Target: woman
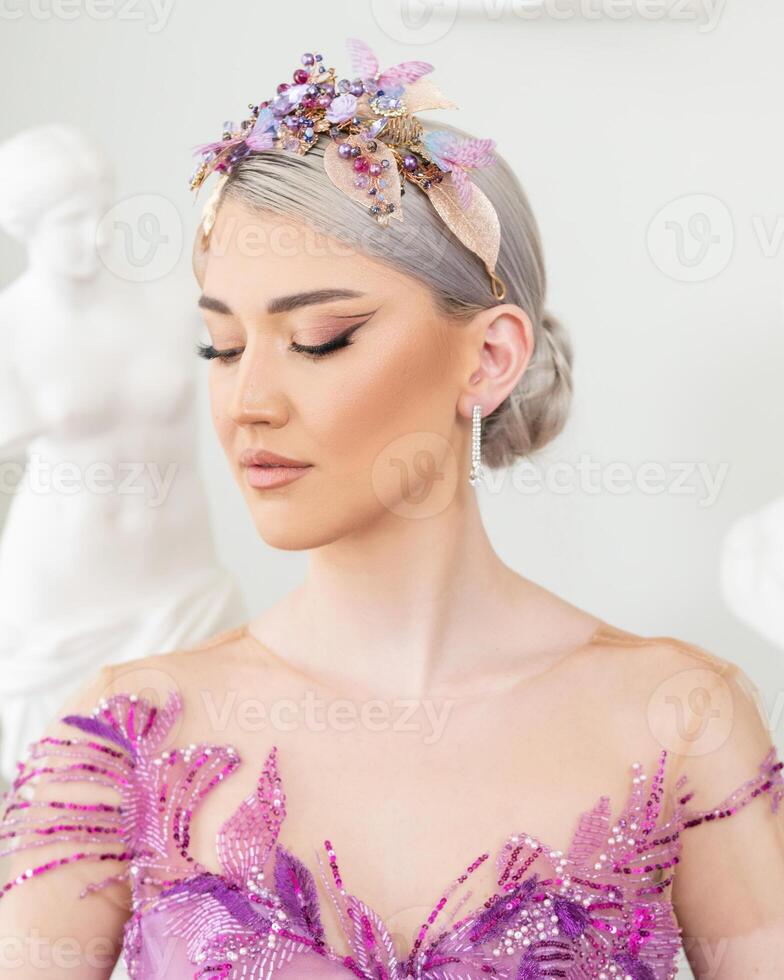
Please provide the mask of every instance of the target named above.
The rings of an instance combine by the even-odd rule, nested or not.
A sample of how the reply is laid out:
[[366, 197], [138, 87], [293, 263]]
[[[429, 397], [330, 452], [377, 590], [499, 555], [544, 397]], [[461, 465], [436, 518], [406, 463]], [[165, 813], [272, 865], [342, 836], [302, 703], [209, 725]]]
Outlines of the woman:
[[[30, 976], [30, 932], [43, 933], [52, 976], [107, 977], [124, 934], [126, 964], [133, 977], [427, 978], [673, 978], [681, 941], [697, 977], [775, 976], [784, 950], [782, 774], [752, 683], [736, 665], [673, 637], [641, 637], [611, 626], [514, 572], [495, 553], [484, 531], [469, 478], [469, 457], [496, 468], [542, 448], [563, 427], [569, 402], [571, 351], [562, 329], [544, 310], [545, 280], [539, 236], [524, 194], [503, 159], [485, 167], [487, 147], [452, 128], [427, 142], [411, 117], [429, 67], [415, 62], [382, 72], [366, 46], [350, 41], [355, 81], [320, 72], [321, 56], [307, 52], [291, 83], [207, 149], [198, 176], [222, 168], [220, 194], [211, 197], [193, 257], [207, 329], [213, 423], [260, 535], [274, 547], [311, 552], [304, 584], [256, 619], [190, 648], [104, 669], [71, 701], [26, 761], [7, 802], [3, 827], [20, 847], [0, 907], [2, 936], [19, 938], [9, 976]], [[365, 166], [393, 154], [405, 202]], [[356, 193], [384, 187], [379, 208], [363, 216]], [[71, 938], [77, 968], [53, 963], [58, 941]], [[373, 150], [359, 136], [380, 97], [393, 101], [377, 108]], [[471, 159], [474, 197], [462, 196]], [[493, 214], [503, 232], [494, 255]]]

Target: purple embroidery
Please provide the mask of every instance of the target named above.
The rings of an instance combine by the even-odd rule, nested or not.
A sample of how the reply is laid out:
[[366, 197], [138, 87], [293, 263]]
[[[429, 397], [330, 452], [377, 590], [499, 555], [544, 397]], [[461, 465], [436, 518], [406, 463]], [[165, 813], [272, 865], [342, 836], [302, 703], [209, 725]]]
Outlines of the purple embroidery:
[[[33, 744], [4, 800], [0, 830], [0, 857], [57, 840], [75, 847], [68, 855], [32, 867], [2, 886], [0, 897], [30, 878], [75, 861], [117, 862], [120, 870], [86, 887], [83, 896], [119, 879], [130, 881], [135, 908], [125, 927], [124, 959], [133, 980], [151, 980], [160, 974], [152, 937], [172, 941], [177, 970], [168, 962], [168, 974], [203, 980], [269, 980], [280, 968], [301, 958], [304, 976], [317, 978], [322, 963], [330, 978], [343, 974], [366, 980], [547, 980], [558, 977], [576, 980], [625, 975], [637, 980], [674, 980], [681, 935], [667, 892], [677, 865], [682, 831], [704, 821], [724, 819], [766, 793], [774, 812], [784, 796], [782, 764], [772, 746], [755, 774], [717, 807], [705, 811], [686, 809], [692, 794], [682, 792], [685, 776], [678, 780], [672, 815], [661, 819], [666, 751], [649, 782], [640, 763], [633, 764], [629, 795], [615, 820], [606, 795], [580, 816], [569, 848], [563, 854], [524, 832], [509, 836], [495, 855], [496, 889], [465, 907], [474, 873], [491, 854], [479, 854], [446, 888], [404, 952], [398, 949], [382, 917], [345, 887], [331, 842], [325, 841], [328, 868], [318, 867], [323, 888], [335, 911], [345, 952], [327, 942], [316, 880], [309, 868], [278, 841], [287, 810], [275, 746], [268, 751], [256, 788], [222, 824], [215, 844], [220, 873], [208, 870], [190, 854], [190, 823], [202, 799], [241, 764], [232, 746], [201, 744], [160, 750], [183, 706], [174, 690], [161, 710], [134, 695], [114, 694], [89, 717], [70, 715], [65, 720], [90, 738], [44, 738]], [[118, 793], [118, 804], [73, 802], [66, 799], [32, 799], [28, 791], [36, 783], [63, 784], [75, 781], [111, 787]]]
[[288, 914], [291, 921], [303, 930], [319, 944], [323, 941], [323, 929], [320, 918], [319, 901], [313, 876], [297, 857], [278, 845], [276, 855], [274, 874], [276, 889], [283, 908]]
[[74, 715], [69, 715], [62, 718], [63, 722], [70, 724], [84, 731], [104, 738], [115, 743], [126, 750], [129, 754], [134, 755], [134, 748], [130, 739], [114, 729], [110, 725], [103, 722], [94, 717]]
[[634, 980], [657, 980], [651, 969], [634, 956], [627, 953], [621, 953], [615, 955], [614, 959], [617, 964], [622, 967], [626, 974]]
[[260, 935], [266, 934], [271, 926], [270, 918], [253, 909], [247, 897], [238, 890], [237, 886], [229, 884], [223, 877], [206, 872], [177, 882], [160, 894], [160, 899], [183, 895], [194, 898], [206, 895], [214, 896], [240, 925]]
[[590, 915], [584, 907], [576, 902], [557, 895], [553, 903], [554, 911], [558, 918], [563, 933], [570, 938], [575, 938], [581, 935], [588, 926], [590, 921]]

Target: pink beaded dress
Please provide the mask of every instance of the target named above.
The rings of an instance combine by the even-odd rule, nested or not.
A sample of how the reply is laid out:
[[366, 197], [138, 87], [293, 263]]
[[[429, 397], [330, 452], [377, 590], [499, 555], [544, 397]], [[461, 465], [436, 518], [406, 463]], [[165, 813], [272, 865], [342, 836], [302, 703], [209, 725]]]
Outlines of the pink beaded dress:
[[[2, 804], [0, 851], [27, 850], [29, 866], [4, 883], [3, 898], [37, 876], [59, 874], [66, 866], [113, 866], [94, 875], [80, 894], [88, 917], [91, 898], [113, 881], [129, 883], [133, 907], [124, 924], [123, 957], [127, 972], [137, 980], [158, 978], [241, 980], [405, 980], [544, 980], [548, 978], [607, 980], [673, 980], [682, 936], [667, 891], [678, 864], [683, 838], [705, 823], [735, 820], [738, 812], [752, 806], [779, 815], [784, 789], [783, 767], [772, 744], [731, 794], [703, 809], [693, 800], [710, 796], [681, 776], [666, 816], [661, 793], [669, 754], [664, 748], [651, 770], [630, 759], [627, 798], [615, 801], [601, 795], [593, 807], [575, 815], [571, 844], [565, 853], [520, 830], [456, 868], [454, 878], [427, 889], [432, 908], [404, 951], [395, 944], [383, 919], [351, 889], [351, 873], [327, 839], [320, 859], [309, 864], [278, 841], [286, 816], [286, 760], [274, 745], [268, 745], [259, 766], [256, 788], [223, 823], [214, 845], [221, 872], [209, 871], [190, 852], [190, 827], [204, 797], [240, 767], [255, 764], [225, 743], [176, 744], [171, 737], [184, 703], [174, 688], [160, 707], [134, 693], [120, 692], [99, 700], [90, 712], [62, 717], [73, 735], [62, 738], [44, 737], [34, 742]], [[472, 894], [473, 873], [486, 861], [494, 864], [493, 893]], [[113, 802], [68, 798], [74, 784], [111, 790]], [[53, 860], [36, 862], [36, 848], [63, 841], [68, 850]], [[326, 935], [324, 904], [340, 923], [340, 945]], [[780, 816], [769, 823], [781, 834]]]

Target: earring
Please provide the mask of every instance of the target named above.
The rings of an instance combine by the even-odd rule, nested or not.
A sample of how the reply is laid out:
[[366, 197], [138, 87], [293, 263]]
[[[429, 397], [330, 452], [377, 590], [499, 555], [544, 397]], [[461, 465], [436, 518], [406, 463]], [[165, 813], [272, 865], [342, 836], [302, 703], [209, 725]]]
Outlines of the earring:
[[473, 406], [472, 417], [472, 465], [469, 477], [469, 482], [473, 487], [480, 481], [484, 479], [484, 472], [481, 461], [481, 406], [477, 404]]

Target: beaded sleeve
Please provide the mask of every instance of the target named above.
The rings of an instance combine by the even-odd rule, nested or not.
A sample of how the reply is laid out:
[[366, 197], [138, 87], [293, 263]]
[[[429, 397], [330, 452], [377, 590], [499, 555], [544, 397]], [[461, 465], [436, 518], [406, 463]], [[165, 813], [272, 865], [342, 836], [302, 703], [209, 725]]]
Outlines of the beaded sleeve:
[[[129, 825], [127, 808], [123, 813], [122, 801], [128, 802], [132, 781], [132, 751], [127, 739], [98, 716], [88, 718], [67, 715], [62, 721], [84, 731], [87, 737], [43, 737], [30, 744], [26, 757], [17, 763], [18, 772], [9, 790], [4, 794], [0, 827], [0, 857], [11, 858], [20, 852], [28, 852], [29, 866], [4, 883], [0, 892], [0, 897], [29, 880], [61, 866], [78, 862], [126, 862], [132, 855], [132, 831]], [[36, 852], [57, 842], [73, 845], [75, 849], [65, 855], [40, 863], [36, 863]], [[106, 798], [106, 793], [93, 791], [89, 787], [105, 787], [115, 791], [112, 802], [82, 802], [86, 794]], [[123, 876], [124, 872], [85, 889], [82, 895]]]
[[[193, 859], [188, 856], [189, 826], [194, 800], [238, 764], [233, 751], [208, 748], [201, 758], [191, 763], [193, 748], [165, 753], [165, 761], [156, 755], [181, 709], [180, 694], [172, 688], [162, 709], [130, 693], [101, 699], [90, 715], [68, 714], [60, 721], [75, 730], [71, 737], [46, 736], [32, 743], [9, 790], [3, 796], [0, 826], [0, 857], [14, 858], [20, 851], [29, 853], [29, 866], [14, 874], [0, 889], [0, 898], [29, 879], [74, 862], [120, 862], [122, 870], [86, 885], [80, 897], [138, 873], [143, 863], [146, 874], [136, 894], [148, 892], [163, 881], [191, 871]], [[74, 847], [66, 854], [37, 864], [36, 851], [57, 841]], [[105, 789], [114, 791], [109, 802]]]
[[769, 794], [768, 799], [770, 808], [774, 814], [784, 811], [780, 811], [781, 802], [784, 797], [784, 777], [782, 770], [784, 763], [779, 759], [776, 747], [772, 745], [758, 767], [758, 771], [717, 804], [705, 809], [692, 808], [688, 805], [696, 794], [691, 789], [679, 799], [680, 805], [684, 807], [682, 829], [685, 830], [706, 823], [721, 821], [731, 816], [748, 805], [758, 797], [764, 794]]

